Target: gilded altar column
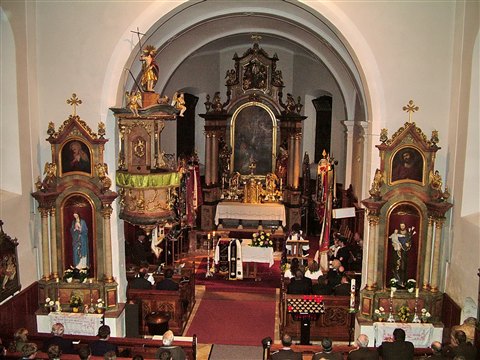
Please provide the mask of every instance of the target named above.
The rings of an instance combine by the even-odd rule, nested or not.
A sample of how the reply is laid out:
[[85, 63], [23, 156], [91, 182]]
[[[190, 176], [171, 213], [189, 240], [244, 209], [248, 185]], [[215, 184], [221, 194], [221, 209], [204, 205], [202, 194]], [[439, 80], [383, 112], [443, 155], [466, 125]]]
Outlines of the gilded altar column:
[[352, 183], [352, 175], [353, 153], [353, 147], [354, 129], [355, 121], [351, 120], [344, 120], [342, 122], [346, 128], [346, 154], [345, 181], [345, 185], [347, 186]]
[[52, 274], [51, 274], [54, 279], [58, 278], [58, 253], [57, 249], [56, 226], [56, 210], [53, 206], [50, 210], [50, 246], [51, 246], [50, 250], [50, 254], [52, 261]]
[[442, 219], [437, 219], [435, 223], [435, 240], [433, 252], [433, 261], [432, 270], [431, 283], [431, 287], [430, 291], [434, 292], [438, 292], [439, 273], [440, 255], [441, 239], [442, 235], [442, 231], [444, 220]]
[[427, 232], [426, 245], [424, 264], [423, 289], [427, 290], [430, 285], [431, 267], [432, 248], [433, 238], [433, 225], [434, 221], [432, 217], [429, 217], [428, 220]]
[[295, 168], [295, 136], [294, 134], [290, 134], [288, 138], [288, 156], [287, 177], [287, 187], [292, 188], [294, 184], [294, 173], [293, 169]]
[[377, 250], [378, 229], [379, 217], [375, 215], [368, 215], [369, 227], [368, 251], [367, 264], [367, 279], [366, 290], [374, 290], [376, 285], [377, 275], [377, 264], [378, 258], [376, 248]]
[[112, 257], [111, 234], [111, 226], [110, 221], [112, 210], [110, 204], [103, 206], [102, 210], [104, 233], [104, 249], [105, 255], [104, 272], [104, 278], [107, 283], [113, 282], [112, 269]]
[[299, 132], [294, 135], [294, 160], [293, 175], [292, 184], [294, 189], [299, 189], [300, 170], [302, 162], [301, 155], [301, 144], [302, 134]]
[[42, 242], [42, 261], [43, 267], [42, 271], [43, 271], [42, 279], [46, 280], [50, 280], [50, 263], [49, 240], [49, 224], [48, 219], [49, 213], [49, 209], [40, 208], [41, 218]]
[[205, 134], [205, 152], [206, 156], [205, 157], [210, 161], [206, 161], [205, 178], [205, 182], [207, 186], [211, 185], [212, 183], [212, 161], [211, 163], [212, 155], [212, 146], [211, 142], [212, 134], [209, 130]]
[[211, 158], [210, 160], [212, 164], [211, 169], [212, 173], [211, 174], [211, 180], [213, 184], [217, 184], [218, 182], [218, 152], [218, 138], [215, 132], [212, 132], [211, 139], [212, 146], [211, 147]]

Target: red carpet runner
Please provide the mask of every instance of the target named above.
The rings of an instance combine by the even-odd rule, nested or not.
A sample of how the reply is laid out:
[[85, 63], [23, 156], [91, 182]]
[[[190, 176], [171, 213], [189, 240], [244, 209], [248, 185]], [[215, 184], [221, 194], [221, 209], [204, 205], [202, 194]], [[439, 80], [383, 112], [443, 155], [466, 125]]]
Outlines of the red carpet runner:
[[224, 300], [220, 292], [217, 296], [211, 295], [202, 299], [196, 315], [191, 324], [187, 332], [186, 336], [197, 335], [199, 343], [208, 344], [243, 345], [260, 346], [263, 338], [269, 336], [274, 338], [275, 312], [275, 294], [264, 295], [256, 294], [225, 294]]

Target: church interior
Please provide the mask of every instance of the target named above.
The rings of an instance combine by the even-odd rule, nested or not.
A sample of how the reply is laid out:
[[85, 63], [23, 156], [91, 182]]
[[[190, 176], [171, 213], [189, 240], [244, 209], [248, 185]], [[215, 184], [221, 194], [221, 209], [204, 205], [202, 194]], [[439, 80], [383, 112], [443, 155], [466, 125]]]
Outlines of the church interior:
[[[66, 338], [85, 344], [93, 342], [101, 325], [108, 325], [119, 357], [158, 358], [164, 332], [171, 329], [186, 359], [274, 359], [286, 336], [294, 340], [292, 348], [306, 359], [320, 359], [327, 337], [344, 359], [357, 346], [360, 335], [367, 335], [372, 352], [391, 337], [395, 329], [403, 328], [414, 345], [416, 358], [432, 353], [431, 343], [437, 341], [448, 349], [457, 330], [463, 330], [480, 357], [480, 176], [479, 115], [480, 3], [476, 1], [404, 2], [270, 0], [266, 1], [220, 0], [58, 2], [50, 1], [3, 0], [0, 4], [1, 28], [0, 173], [0, 338], [6, 346], [20, 327], [28, 330], [31, 341], [42, 347], [56, 322], [64, 323]], [[7, 358], [21, 357], [18, 349], [8, 349]], [[48, 358], [44, 348], [36, 357]]]

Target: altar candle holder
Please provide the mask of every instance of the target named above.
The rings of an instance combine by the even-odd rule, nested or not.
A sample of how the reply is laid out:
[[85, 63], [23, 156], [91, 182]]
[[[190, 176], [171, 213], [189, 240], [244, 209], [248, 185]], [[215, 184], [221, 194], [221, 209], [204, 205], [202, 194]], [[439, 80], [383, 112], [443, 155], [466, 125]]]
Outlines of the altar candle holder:
[[414, 316], [412, 322], [413, 323], [420, 323], [421, 321], [417, 313], [418, 309], [418, 289], [417, 287], [415, 299]]
[[393, 313], [393, 291], [391, 291], [391, 294], [389, 308], [389, 315], [387, 319], [387, 322], [394, 323], [392, 322], [396, 322], [395, 321]]
[[205, 277], [208, 278], [213, 276], [213, 275], [210, 270], [210, 235], [211, 237], [210, 233], [208, 233], [207, 240], [207, 268]]

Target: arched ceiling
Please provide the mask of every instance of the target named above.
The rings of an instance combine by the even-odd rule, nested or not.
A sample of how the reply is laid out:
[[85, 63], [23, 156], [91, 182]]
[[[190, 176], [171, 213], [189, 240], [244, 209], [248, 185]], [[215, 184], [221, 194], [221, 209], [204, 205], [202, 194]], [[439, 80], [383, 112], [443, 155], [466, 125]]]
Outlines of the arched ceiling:
[[[274, 48], [280, 48], [297, 56], [303, 56], [308, 58], [313, 67], [317, 64], [326, 67], [333, 77], [341, 90], [348, 119], [355, 119], [355, 102], [361, 103], [361, 109], [365, 111], [364, 89], [361, 83], [361, 77], [349, 52], [330, 24], [317, 13], [297, 1], [261, 1], [253, 3], [249, 1], [189, 1], [171, 11], [168, 15], [161, 18], [148, 30], [142, 40], [142, 45], [149, 44], [158, 48], [157, 58], [161, 64], [162, 75], [156, 87], [160, 94], [172, 76], [186, 58], [205, 53], [222, 52], [229, 48], [242, 47], [247, 50], [252, 44], [251, 35], [257, 34], [262, 37], [259, 45]], [[141, 74], [141, 65], [139, 61], [139, 46], [137, 46], [126, 63], [134, 75]], [[130, 78], [127, 82], [127, 87], [134, 85]]]

